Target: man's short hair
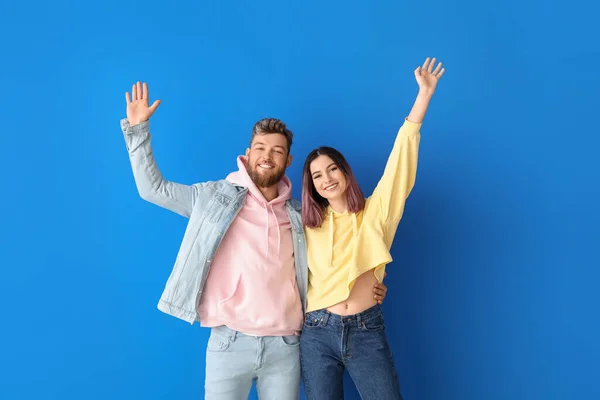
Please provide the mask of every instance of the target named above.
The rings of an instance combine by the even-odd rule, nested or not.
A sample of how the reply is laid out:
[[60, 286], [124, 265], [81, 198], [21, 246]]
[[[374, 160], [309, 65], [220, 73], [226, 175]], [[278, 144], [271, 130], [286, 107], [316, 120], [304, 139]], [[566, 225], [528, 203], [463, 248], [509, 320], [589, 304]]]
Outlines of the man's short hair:
[[264, 118], [256, 122], [252, 130], [252, 134], [250, 144], [253, 141], [256, 135], [269, 134], [281, 134], [285, 136], [287, 141], [288, 147], [288, 155], [291, 149], [293, 139], [293, 135], [292, 131], [288, 129], [285, 123], [278, 119], [274, 118]]

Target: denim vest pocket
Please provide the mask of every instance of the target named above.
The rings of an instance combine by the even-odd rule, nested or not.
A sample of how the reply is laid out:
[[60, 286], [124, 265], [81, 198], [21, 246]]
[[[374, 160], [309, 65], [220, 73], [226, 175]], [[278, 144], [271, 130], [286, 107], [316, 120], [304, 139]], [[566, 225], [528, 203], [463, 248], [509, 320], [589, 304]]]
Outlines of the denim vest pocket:
[[217, 192], [213, 194], [213, 198], [210, 202], [206, 210], [204, 215], [208, 217], [209, 221], [212, 223], [216, 223], [221, 221], [226, 211], [232, 200], [230, 197], [222, 193]]

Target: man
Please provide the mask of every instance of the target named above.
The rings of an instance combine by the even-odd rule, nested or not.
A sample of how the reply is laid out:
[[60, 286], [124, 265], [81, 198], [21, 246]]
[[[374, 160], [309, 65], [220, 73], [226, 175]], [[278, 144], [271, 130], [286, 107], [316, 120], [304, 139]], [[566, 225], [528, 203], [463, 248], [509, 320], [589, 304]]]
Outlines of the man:
[[[211, 328], [211, 334], [207, 345], [205, 399], [235, 400], [247, 398], [254, 380], [260, 399], [298, 399], [300, 381], [299, 336], [303, 323], [306, 300], [308, 272], [300, 203], [291, 197], [291, 184], [284, 172], [293, 159], [290, 153], [293, 135], [282, 121], [270, 118], [258, 121], [253, 128], [250, 146], [237, 160], [238, 170], [221, 180], [185, 185], [165, 180], [158, 169], [152, 153], [149, 119], [160, 104], [159, 99], [149, 106], [148, 84], [137, 82], [126, 96], [128, 118], [120, 120], [138, 192], [143, 199], [189, 218], [182, 244], [158, 305], [161, 311], [191, 323], [198, 321], [202, 326]], [[385, 285], [374, 288], [379, 302], [385, 297]]]

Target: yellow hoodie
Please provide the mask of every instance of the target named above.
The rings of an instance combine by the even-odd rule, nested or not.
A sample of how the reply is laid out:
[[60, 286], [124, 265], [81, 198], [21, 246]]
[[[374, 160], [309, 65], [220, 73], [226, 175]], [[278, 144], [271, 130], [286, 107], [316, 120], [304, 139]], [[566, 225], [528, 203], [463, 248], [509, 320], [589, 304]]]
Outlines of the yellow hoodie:
[[358, 213], [339, 213], [328, 207], [326, 216], [319, 228], [305, 228], [308, 251], [309, 284], [307, 297], [308, 303], [307, 312], [329, 307], [347, 299], [356, 279], [365, 272], [372, 270], [380, 283], [383, 278], [386, 264], [392, 261], [390, 250], [396, 230], [402, 216], [406, 199], [413, 188], [416, 176], [421, 123], [415, 123], [405, 120], [399, 131], [382, 177], [371, 196], [367, 198], [364, 210]]

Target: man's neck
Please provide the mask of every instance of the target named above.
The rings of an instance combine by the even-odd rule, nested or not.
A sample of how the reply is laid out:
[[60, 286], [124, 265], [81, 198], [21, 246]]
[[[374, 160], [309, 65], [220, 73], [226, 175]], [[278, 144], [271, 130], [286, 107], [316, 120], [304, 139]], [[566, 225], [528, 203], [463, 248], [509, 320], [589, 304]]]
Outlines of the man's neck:
[[277, 184], [276, 184], [269, 187], [258, 187], [258, 188], [267, 202], [269, 202], [275, 199], [278, 195]]

